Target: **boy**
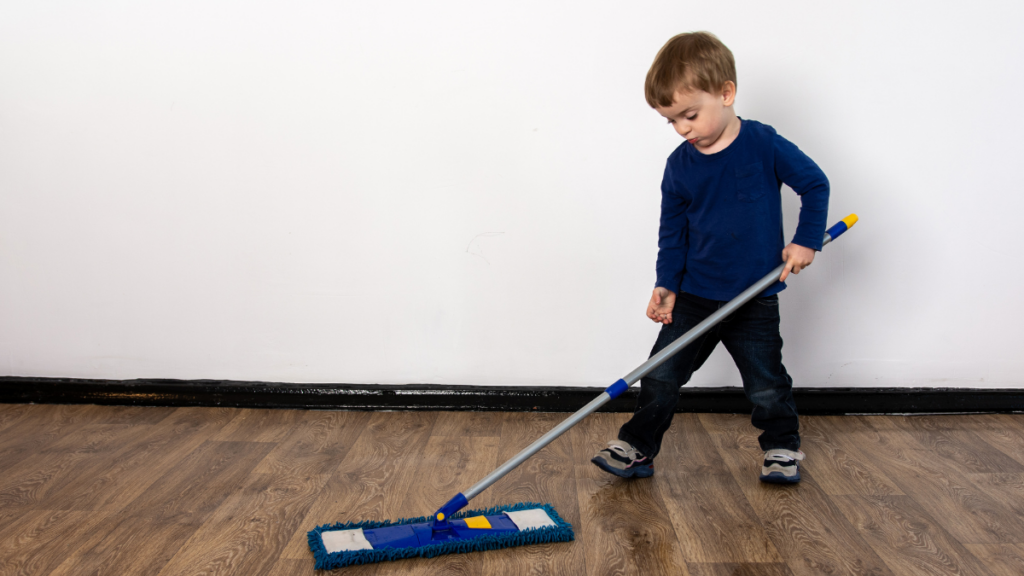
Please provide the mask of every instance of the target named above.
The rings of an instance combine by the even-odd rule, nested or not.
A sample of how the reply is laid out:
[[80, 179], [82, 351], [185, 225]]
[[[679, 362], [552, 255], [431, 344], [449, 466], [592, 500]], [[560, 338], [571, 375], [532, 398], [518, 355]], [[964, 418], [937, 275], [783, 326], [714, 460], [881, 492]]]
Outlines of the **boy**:
[[[752, 424], [763, 431], [758, 440], [765, 456], [759, 480], [771, 483], [799, 482], [800, 440], [791, 379], [781, 361], [778, 297], [790, 272], [796, 274], [813, 261], [815, 251], [822, 248], [830, 186], [824, 174], [812, 160], [766, 125], [738, 117], [732, 108], [737, 90], [733, 53], [712, 34], [701, 32], [676, 35], [660, 50], [645, 80], [646, 100], [686, 141], [669, 156], [663, 179], [656, 285], [647, 309], [648, 318], [663, 325], [653, 349], [652, 356], [776, 267], [782, 259], [787, 265], [777, 282], [642, 379], [639, 397], [632, 419], [621, 427], [617, 438], [591, 460], [599, 467], [620, 477], [650, 477], [663, 436], [669, 427], [679, 399], [679, 390], [722, 341], [740, 371], [746, 395], [754, 405]], [[784, 247], [780, 189], [785, 182], [802, 198], [799, 222], [793, 241]]]

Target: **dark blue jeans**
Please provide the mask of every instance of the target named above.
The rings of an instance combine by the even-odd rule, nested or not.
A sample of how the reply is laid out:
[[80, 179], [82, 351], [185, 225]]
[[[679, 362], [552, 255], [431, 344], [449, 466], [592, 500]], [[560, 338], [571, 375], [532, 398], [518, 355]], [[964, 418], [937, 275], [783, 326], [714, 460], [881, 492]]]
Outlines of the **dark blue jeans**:
[[[641, 380], [641, 387], [633, 418], [620, 428], [619, 439], [630, 443], [644, 454], [653, 458], [660, 450], [663, 435], [669, 428], [679, 400], [679, 390], [705, 362], [720, 341], [738, 366], [747, 398], [753, 403], [752, 424], [763, 431], [758, 440], [763, 451], [778, 448], [799, 450], [798, 414], [792, 393], [792, 380], [782, 363], [779, 306], [778, 295], [753, 299], [661, 365]], [[658, 352], [726, 303], [702, 298], [683, 292], [678, 295], [673, 311], [673, 323], [663, 326], [651, 354]]]

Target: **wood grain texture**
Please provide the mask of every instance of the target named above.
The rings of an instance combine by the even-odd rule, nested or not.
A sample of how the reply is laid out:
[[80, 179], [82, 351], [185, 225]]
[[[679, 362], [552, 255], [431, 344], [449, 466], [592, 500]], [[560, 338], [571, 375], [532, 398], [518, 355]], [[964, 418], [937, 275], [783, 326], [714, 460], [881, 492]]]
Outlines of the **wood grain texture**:
[[35, 510], [25, 514], [17, 520], [9, 523], [0, 529], [0, 574], [7, 576], [49, 574], [63, 562], [92, 531], [105, 529], [111, 519], [103, 514], [69, 511]]
[[[238, 412], [234, 409], [201, 410], [194, 408], [180, 408], [161, 421], [160, 425], [132, 429], [132, 442], [123, 442], [112, 451], [101, 456], [94, 454], [74, 468], [73, 475], [65, 478], [61, 484], [51, 489], [48, 498], [50, 508], [88, 510], [120, 510], [144, 491], [154, 482], [180, 463], [183, 459], [223, 426]], [[77, 478], [89, 478], [89, 483], [82, 485]]]
[[7, 509], [31, 506], [61, 507], [52, 503], [52, 495], [70, 483], [75, 483], [79, 490], [87, 486], [80, 483], [81, 477], [78, 470], [97, 462], [109, 461], [115, 452], [138, 433], [136, 427], [125, 425], [86, 424], [77, 426], [67, 434], [53, 440], [48, 446], [36, 451], [33, 457], [20, 459], [6, 469], [0, 482], [0, 507]]
[[26, 458], [35, 456], [50, 443], [73, 434], [81, 426], [99, 424], [93, 420], [97, 413], [92, 407], [80, 405], [74, 406], [52, 405], [37, 406], [31, 413], [11, 423], [0, 437], [0, 462], [4, 462], [4, 468], [13, 467]]
[[244, 480], [253, 469], [273, 448], [263, 443], [231, 442], [217, 442], [207, 441], [183, 459], [179, 464], [162, 476], [138, 497], [125, 507], [124, 512], [165, 522], [199, 524], [242, 484]]
[[852, 444], [864, 458], [871, 458], [885, 469], [890, 479], [917, 502], [954, 537], [963, 543], [985, 543], [1016, 542], [1024, 531], [1024, 522], [977, 487], [965, 476], [944, 462], [930, 451], [923, 449], [912, 434], [896, 428], [880, 431], [861, 428], [850, 433]]
[[[679, 414], [666, 437], [654, 478], [625, 481], [602, 472], [588, 461], [612, 437], [629, 414], [597, 414], [587, 419], [473, 500], [470, 509], [526, 501], [550, 502], [575, 527], [577, 541], [345, 568], [345, 575], [444, 574], [562, 575], [605, 574], [777, 575], [842, 574], [1023, 574], [1024, 564], [1024, 416], [804, 417], [804, 482], [786, 488], [758, 482], [761, 453], [747, 415]], [[393, 519], [427, 514], [457, 492], [467, 488], [567, 416], [563, 414], [513, 413], [394, 413], [244, 410], [231, 408], [145, 408], [133, 407], [0, 405], [0, 574], [60, 575], [153, 574], [314, 574], [305, 532], [317, 524], [358, 519]]]
[[170, 560], [198, 528], [198, 523], [178, 522], [162, 522], [142, 516], [131, 516], [109, 515], [109, 520], [102, 529], [87, 535], [81, 541], [78, 549], [64, 558], [62, 563], [52, 572], [50, 576], [104, 576], [112, 574], [157, 574]]
[[1019, 576], [1024, 573], [1024, 545], [1018, 544], [965, 544], [966, 548], [987, 567], [994, 576]]
[[277, 442], [290, 435], [296, 422], [303, 418], [304, 411], [298, 410], [256, 409], [247, 409], [242, 411], [212, 439], [219, 441]]
[[962, 543], [953, 538], [923, 509], [909, 496], [838, 496], [833, 499], [849, 520], [896, 574], [925, 574], [937, 576], [983, 576], [991, 574]]
[[[1024, 518], [1024, 474], [971, 474], [966, 476], [971, 483], [983, 493], [997, 502], [1017, 518]], [[1019, 543], [1024, 543], [1024, 535], [1018, 535], [1012, 542]]]
[[1024, 419], [1018, 415], [1000, 414], [989, 414], [987, 415], [975, 415], [970, 419], [973, 424], [972, 431], [980, 438], [991, 446], [1012, 458], [1019, 463], [1024, 464]]
[[[594, 575], [627, 574], [688, 574], [681, 547], [654, 477], [645, 479], [620, 479], [597, 468], [588, 459], [575, 465], [575, 474], [580, 510], [580, 522], [577, 526], [577, 538], [583, 543], [587, 572]], [[573, 437], [573, 444], [581, 447], [580, 452], [591, 456], [606, 445], [607, 440], [614, 437], [614, 430], [609, 430], [608, 422], [622, 422], [621, 415], [596, 414], [582, 422], [569, 432]]]
[[192, 574], [260, 574], [269, 572], [293, 534], [301, 530], [301, 523], [327, 478], [327, 473], [315, 476], [266, 475], [256, 474], [251, 476], [219, 506], [158, 574], [166, 576], [174, 576]]
[[[860, 536], [829, 498], [813, 480], [810, 463], [802, 470], [803, 482], [794, 486], [765, 485], [758, 480], [763, 454], [758, 446], [756, 430], [727, 426], [720, 417], [708, 419], [718, 432], [711, 434], [719, 453], [730, 469], [737, 483], [761, 521], [774, 545], [795, 575], [840, 574], [873, 575], [892, 574], [886, 565]], [[700, 415], [701, 423], [705, 422], [705, 415]]]
[[907, 432], [944, 464], [964, 474], [979, 473], [1015, 473], [1024, 472], [1024, 465], [993, 447], [971, 430], [952, 428], [950, 417], [906, 417], [895, 421], [898, 427]]
[[500, 437], [506, 413], [502, 412], [450, 412], [439, 414], [431, 434], [433, 436], [478, 437]]
[[713, 441], [695, 414], [678, 414], [663, 440], [662, 449], [656, 460], [655, 484], [662, 496], [682, 548], [683, 557], [687, 563], [779, 563], [782, 559], [719, 453]]
[[416, 478], [409, 471], [415, 468], [423, 457], [423, 451], [438, 414], [429, 412], [394, 413], [378, 412], [372, 414], [362, 432], [338, 467], [325, 484], [301, 524], [302, 529], [294, 533], [281, 557], [295, 559], [311, 559], [305, 533], [319, 525], [355, 521], [396, 519], [423, 514], [401, 508], [406, 495]]
[[902, 495], [903, 493], [886, 475], [873, 459], [862, 457], [850, 444], [850, 439], [844, 431], [843, 417], [825, 416], [801, 417], [801, 436], [810, 458], [805, 462], [804, 467], [813, 471], [816, 481], [825, 493], [831, 495], [857, 494], [862, 495]]
[[[583, 547], [579, 540], [580, 516], [574, 467], [579, 458], [574, 453], [572, 442], [568, 435], [564, 435], [524, 463], [471, 502], [471, 507], [478, 508], [527, 502], [550, 503], [561, 517], [574, 526], [577, 536], [577, 541], [505, 549], [493, 552], [481, 553], [480, 573], [487, 574], [530, 575], [547, 575], [558, 576], [576, 574], [584, 564]], [[474, 483], [499, 465], [508, 460], [564, 419], [566, 414], [508, 413], [504, 420], [493, 466], [475, 479]]]
[[5, 429], [14, 424], [32, 412], [31, 405], [25, 404], [0, 404], [0, 435]]
[[688, 563], [691, 576], [793, 576], [786, 564], [782, 563]]
[[295, 476], [309, 475], [311, 476], [335, 472], [372, 418], [370, 412], [347, 412], [295, 411], [300, 413], [291, 430], [261, 462], [253, 472], [257, 474], [283, 474]]
[[[495, 437], [471, 437], [431, 436], [423, 450], [423, 456], [409, 472], [415, 479], [407, 491], [400, 509], [409, 511], [405, 516], [429, 516], [448, 500], [480, 479], [495, 467], [495, 455], [499, 439]], [[378, 568], [376, 574], [473, 574], [486, 573], [481, 569], [485, 554], [474, 554], [450, 555], [432, 559], [412, 559], [398, 563], [389, 563]], [[479, 508], [477, 501], [472, 501], [467, 509]]]

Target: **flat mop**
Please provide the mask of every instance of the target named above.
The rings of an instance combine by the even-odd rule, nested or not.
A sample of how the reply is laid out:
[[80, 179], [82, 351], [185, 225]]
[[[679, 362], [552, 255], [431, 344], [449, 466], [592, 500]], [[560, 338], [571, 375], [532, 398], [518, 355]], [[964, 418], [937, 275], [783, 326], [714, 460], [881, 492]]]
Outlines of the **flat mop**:
[[[549, 504], [523, 503], [480, 510], [458, 512], [473, 498], [608, 401], [619, 396], [640, 379], [726, 317], [777, 281], [786, 267], [783, 263], [774, 270], [626, 376], [610, 386], [596, 398], [467, 490], [452, 498], [431, 516], [382, 522], [368, 521], [321, 525], [308, 533], [308, 542], [316, 560], [315, 569], [332, 569], [346, 566], [414, 557], [432, 557], [443, 554], [489, 550], [529, 544], [570, 541], [574, 539], [572, 528]], [[850, 215], [829, 229], [824, 236], [823, 246], [837, 238], [857, 222], [857, 215]]]

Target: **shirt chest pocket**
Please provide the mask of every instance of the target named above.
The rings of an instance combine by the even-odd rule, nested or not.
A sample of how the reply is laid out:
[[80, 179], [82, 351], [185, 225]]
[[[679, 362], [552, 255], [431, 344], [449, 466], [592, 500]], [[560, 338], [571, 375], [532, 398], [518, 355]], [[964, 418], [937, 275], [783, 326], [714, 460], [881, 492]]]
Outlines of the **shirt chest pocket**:
[[736, 189], [738, 200], [746, 202], [752, 202], [757, 200], [765, 194], [766, 186], [763, 170], [762, 162], [757, 162], [740, 166], [735, 169]]

